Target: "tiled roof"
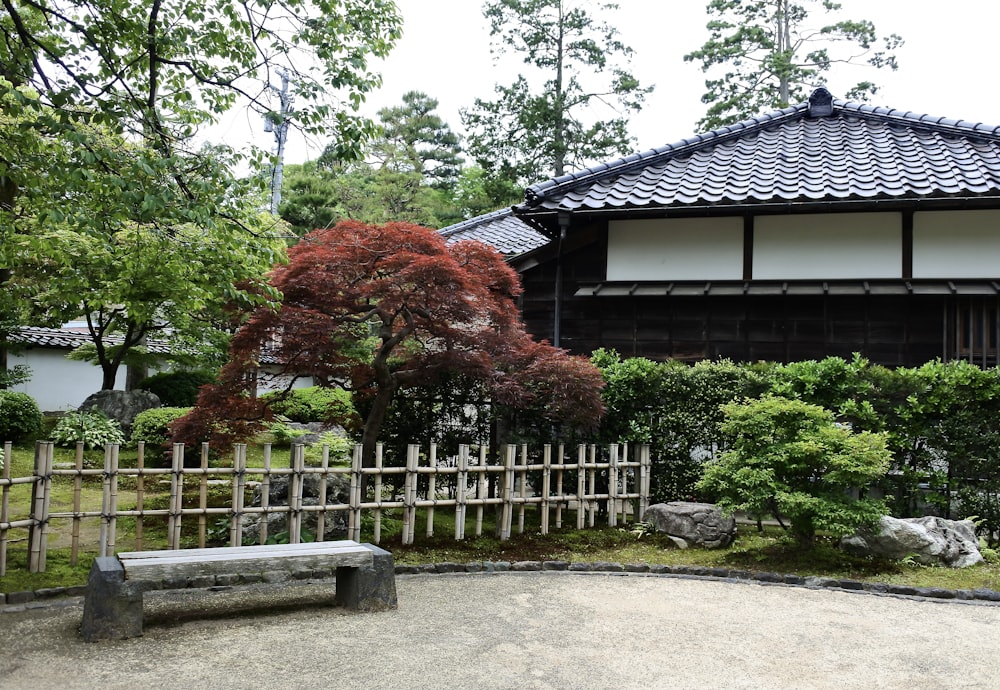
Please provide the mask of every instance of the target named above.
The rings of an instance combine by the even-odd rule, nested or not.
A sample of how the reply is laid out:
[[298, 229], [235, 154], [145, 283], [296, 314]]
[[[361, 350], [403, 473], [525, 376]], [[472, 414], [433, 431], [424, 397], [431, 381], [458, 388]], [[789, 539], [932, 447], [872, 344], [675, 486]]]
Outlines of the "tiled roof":
[[805, 103], [529, 187], [524, 205], [515, 209], [520, 213], [562, 210], [583, 211], [780, 202], [808, 202], [943, 197], [1000, 196], [1000, 127], [876, 107], [833, 99], [824, 88], [812, 94], [813, 109]]
[[[91, 341], [89, 334], [85, 332], [71, 330], [35, 327], [20, 327], [11, 339], [22, 344], [31, 346], [64, 349], [74, 349]], [[169, 354], [171, 350], [166, 344], [160, 341], [150, 340], [145, 345], [148, 351], [159, 354]], [[123, 342], [122, 338], [113, 336], [108, 339], [109, 344], [118, 345]]]
[[538, 248], [548, 243], [549, 239], [523, 221], [515, 217], [511, 209], [507, 208], [485, 214], [439, 230], [449, 243], [464, 240], [475, 240], [491, 245], [502, 254], [509, 256], [519, 255]]

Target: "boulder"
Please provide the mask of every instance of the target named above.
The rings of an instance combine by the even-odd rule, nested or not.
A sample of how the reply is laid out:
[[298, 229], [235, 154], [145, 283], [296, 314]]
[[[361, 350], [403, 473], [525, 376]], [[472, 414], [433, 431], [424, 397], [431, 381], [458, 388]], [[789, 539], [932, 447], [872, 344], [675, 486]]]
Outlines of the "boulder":
[[95, 409], [99, 411], [109, 418], [118, 422], [126, 438], [130, 438], [132, 425], [136, 416], [141, 412], [162, 406], [160, 400], [154, 393], [143, 390], [124, 391], [118, 390], [102, 390], [87, 397], [77, 410], [83, 412]]
[[[341, 539], [347, 535], [348, 515], [346, 511], [325, 512], [324, 523], [324, 540]], [[350, 479], [343, 475], [332, 475], [327, 477], [326, 503], [349, 503]], [[288, 505], [290, 475], [278, 475], [271, 478], [268, 494], [268, 506]], [[320, 505], [319, 497], [321, 480], [318, 474], [304, 474], [302, 506]], [[270, 537], [288, 531], [288, 512], [267, 513], [267, 533]], [[260, 514], [251, 514], [246, 517], [244, 524], [244, 543], [259, 541], [260, 529], [264, 516]], [[315, 534], [318, 520], [318, 512], [304, 512], [302, 520], [303, 529]], [[255, 490], [251, 505], [257, 507], [261, 505], [262, 492], [259, 485]]]
[[923, 564], [932, 565], [945, 565], [951, 567], [965, 567], [977, 564], [984, 560], [979, 550], [974, 524], [968, 520], [956, 521], [933, 516], [900, 519], [884, 515], [874, 529], [860, 530], [857, 534], [841, 538], [840, 548], [855, 555], [869, 555], [895, 559], [910, 557]]
[[666, 533], [679, 547], [700, 546], [706, 548], [723, 548], [732, 543], [736, 533], [735, 517], [725, 515], [715, 504], [676, 501], [651, 505], [646, 511], [642, 520], [652, 525], [657, 531]]

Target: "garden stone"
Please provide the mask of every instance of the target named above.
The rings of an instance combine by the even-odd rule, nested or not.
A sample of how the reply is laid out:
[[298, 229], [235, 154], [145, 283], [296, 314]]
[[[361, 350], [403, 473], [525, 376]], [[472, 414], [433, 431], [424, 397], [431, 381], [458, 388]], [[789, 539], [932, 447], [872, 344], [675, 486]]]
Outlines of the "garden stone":
[[116, 390], [102, 390], [87, 397], [77, 410], [81, 412], [96, 410], [102, 413], [108, 418], [118, 422], [126, 438], [130, 437], [133, 423], [138, 414], [149, 409], [159, 408], [161, 404], [159, 397], [149, 391], [141, 390], [126, 391]]
[[720, 509], [713, 504], [677, 501], [666, 503], [654, 504], [647, 509], [642, 519], [653, 526], [659, 532], [665, 532], [679, 547], [700, 546], [706, 548], [723, 548], [732, 543], [736, 533], [735, 517], [724, 515]]
[[322, 443], [324, 434], [330, 433], [339, 437], [346, 437], [346, 433], [343, 427], [339, 425], [322, 422], [311, 422], [305, 423], [289, 422], [285, 422], [285, 426], [292, 430], [305, 432], [301, 435], [294, 437], [293, 442], [299, 444], [313, 445]]
[[[323, 540], [346, 539], [348, 523], [348, 511], [327, 512], [325, 512]], [[326, 504], [345, 504], [349, 502], [350, 480], [342, 475], [327, 475]], [[268, 506], [287, 506], [290, 480], [290, 475], [272, 476], [268, 492]], [[302, 506], [319, 505], [319, 498], [321, 479], [319, 475], [307, 474], [302, 476], [303, 482]], [[245, 543], [255, 543], [259, 541], [261, 524], [266, 517], [261, 514], [250, 514], [244, 520], [244, 535]], [[269, 537], [288, 531], [288, 512], [266, 514], [267, 533]], [[317, 525], [319, 512], [303, 512], [302, 521], [303, 529], [315, 533]], [[256, 486], [251, 505], [255, 507], [261, 507], [261, 486]]]
[[913, 558], [920, 563], [927, 565], [945, 565], [951, 567], [968, 567], [984, 561], [979, 549], [974, 524], [968, 520], [957, 521], [933, 516], [900, 519], [884, 515], [874, 529], [860, 530], [857, 534], [841, 538], [840, 547], [849, 553], [866, 556], [870, 555], [893, 559]]

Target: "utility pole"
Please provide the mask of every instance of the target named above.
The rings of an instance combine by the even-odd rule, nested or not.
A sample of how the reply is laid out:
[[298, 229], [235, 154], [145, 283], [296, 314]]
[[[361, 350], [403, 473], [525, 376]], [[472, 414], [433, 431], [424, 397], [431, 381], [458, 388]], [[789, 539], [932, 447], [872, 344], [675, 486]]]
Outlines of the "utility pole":
[[280, 109], [278, 113], [270, 112], [265, 116], [264, 132], [273, 132], [277, 144], [276, 161], [272, 169], [271, 190], [271, 214], [277, 216], [281, 198], [281, 191], [283, 175], [283, 159], [289, 124], [289, 117], [292, 111], [292, 98], [288, 91], [290, 80], [288, 70], [278, 68], [277, 72], [281, 78], [281, 90], [269, 87], [278, 93], [280, 104]]

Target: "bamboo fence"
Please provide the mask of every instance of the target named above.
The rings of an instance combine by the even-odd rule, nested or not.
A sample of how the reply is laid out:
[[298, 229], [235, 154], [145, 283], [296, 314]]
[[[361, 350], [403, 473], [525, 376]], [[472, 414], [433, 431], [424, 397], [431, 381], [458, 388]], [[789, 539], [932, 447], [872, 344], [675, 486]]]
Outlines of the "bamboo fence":
[[[381, 543], [386, 515], [402, 516], [402, 544], [414, 544], [418, 511], [424, 511], [426, 537], [434, 537], [435, 514], [445, 509], [454, 513], [454, 539], [463, 541], [469, 523], [477, 536], [482, 535], [488, 507], [493, 506], [495, 532], [502, 541], [525, 531], [527, 511], [535, 510], [542, 535], [554, 529], [595, 527], [600, 513], [610, 527], [641, 518], [649, 503], [651, 458], [647, 445], [612, 444], [608, 446], [581, 445], [568, 454], [563, 445], [542, 447], [531, 453], [526, 445], [501, 447], [492, 465], [487, 447], [460, 445], [455, 453], [445, 456], [436, 445], [409, 445], [403, 466], [386, 466], [382, 445], [378, 446], [373, 467], [363, 467], [360, 444], [354, 447], [350, 466], [332, 464], [328, 447], [322, 445], [319, 463], [307, 463], [304, 445], [293, 445], [285, 465], [276, 467], [270, 445], [262, 446], [262, 467], [247, 467], [247, 445], [237, 445], [227, 466], [211, 466], [209, 445], [201, 445], [198, 466], [185, 467], [183, 443], [172, 446], [170, 467], [147, 467], [143, 444], [139, 444], [135, 468], [120, 465], [118, 444], [105, 447], [103, 468], [85, 469], [83, 446], [77, 447], [73, 468], [53, 467], [53, 443], [38, 442], [31, 476], [11, 477], [11, 444], [5, 444], [6, 463], [0, 476], [0, 576], [6, 574], [10, 530], [27, 530], [29, 572], [44, 572], [51, 523], [70, 530], [71, 564], [77, 564], [82, 544], [81, 522], [99, 520], [98, 556], [114, 555], [120, 518], [134, 518], [134, 550], [143, 549], [144, 531], [154, 520], [166, 525], [167, 549], [182, 548], [182, 526], [194, 521], [196, 537], [189, 545], [204, 547], [214, 523], [228, 522], [228, 545], [243, 545], [247, 516], [287, 513], [289, 543], [302, 542], [305, 516], [315, 512], [315, 538], [322, 541], [326, 520], [346, 511], [347, 538], [361, 542], [363, 515], [371, 518], [365, 528], [374, 544]], [[11, 519], [8, 493], [17, 485], [31, 485], [30, 515]], [[54, 481], [72, 483], [72, 510], [59, 512], [50, 510]], [[101, 480], [102, 509], [82, 510], [83, 481]], [[288, 500], [284, 506], [270, 503], [270, 489], [274, 478], [289, 477]], [[348, 502], [337, 502], [329, 493], [329, 482], [338, 475], [349, 481]], [[318, 477], [319, 495], [315, 504], [304, 503], [304, 489], [309, 475]], [[165, 508], [147, 508], [150, 497], [169, 484], [169, 497]], [[229, 489], [225, 507], [210, 506], [209, 487]], [[259, 486], [260, 505], [246, 505], [247, 490]], [[258, 542], [265, 543], [270, 538], [267, 519], [260, 520]]]

